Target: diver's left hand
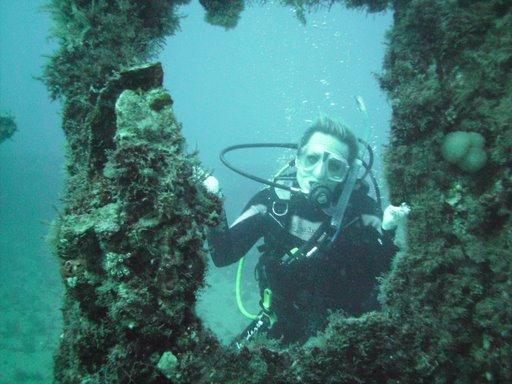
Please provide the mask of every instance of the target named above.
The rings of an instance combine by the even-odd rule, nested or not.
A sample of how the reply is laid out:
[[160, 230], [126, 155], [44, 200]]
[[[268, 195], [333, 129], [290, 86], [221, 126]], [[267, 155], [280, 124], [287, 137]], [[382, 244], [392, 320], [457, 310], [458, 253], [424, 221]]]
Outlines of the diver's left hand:
[[381, 221], [377, 216], [368, 214], [362, 214], [361, 216], [362, 222], [365, 227], [371, 227], [375, 229], [378, 233], [382, 235], [382, 225]]
[[410, 213], [411, 209], [408, 204], [404, 202], [399, 206], [389, 205], [384, 211], [383, 217], [382, 228], [387, 231], [391, 230], [395, 230], [395, 234], [393, 242], [399, 248], [404, 250], [407, 246], [407, 227], [408, 217]]
[[382, 226], [383, 230], [390, 230], [394, 229], [398, 227], [405, 227], [407, 219], [410, 212], [410, 208], [407, 203], [403, 202], [400, 206], [396, 206], [390, 205], [384, 210]]

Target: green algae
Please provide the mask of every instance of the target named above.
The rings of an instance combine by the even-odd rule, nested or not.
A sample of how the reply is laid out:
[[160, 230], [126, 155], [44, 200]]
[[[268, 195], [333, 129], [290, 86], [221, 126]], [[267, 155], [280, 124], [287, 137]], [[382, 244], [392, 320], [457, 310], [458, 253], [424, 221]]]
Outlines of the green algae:
[[[83, 259], [83, 268], [71, 270], [66, 277], [67, 285], [67, 299], [64, 311], [66, 322], [63, 341], [56, 359], [56, 378], [62, 382], [73, 382], [73, 376], [88, 382], [124, 382], [128, 371], [135, 382], [151, 382], [161, 377], [154, 357], [167, 350], [178, 351], [187, 347], [191, 340], [187, 338], [178, 341], [183, 331], [190, 332], [199, 327], [199, 322], [193, 313], [194, 297], [190, 292], [195, 292], [204, 282], [205, 258], [202, 246], [205, 225], [216, 221], [215, 204], [206, 199], [203, 191], [194, 183], [193, 172], [198, 160], [184, 154], [180, 126], [175, 120], [169, 105], [163, 106], [156, 112], [153, 107], [155, 97], [169, 101], [161, 87], [142, 92], [140, 86], [122, 91], [119, 82], [123, 82], [123, 74], [112, 83], [120, 92], [114, 104], [116, 128], [103, 170], [87, 171], [88, 196], [76, 207], [61, 218], [58, 255], [63, 260]], [[133, 370], [133, 361], [145, 362], [141, 369]], [[133, 71], [151, 72], [153, 67], [137, 67]], [[79, 337], [73, 333], [77, 327], [81, 329]], [[75, 371], [77, 362], [81, 368]], [[130, 70], [125, 75], [130, 79]], [[85, 323], [78, 319], [88, 319]]]
[[[69, 176], [64, 197], [65, 209], [55, 226], [54, 248], [63, 265], [63, 277], [68, 283], [64, 305], [64, 333], [55, 361], [55, 381], [62, 383], [192, 383], [386, 383], [507, 382], [512, 380], [512, 272], [510, 255], [512, 247], [511, 109], [512, 5], [506, 0], [478, 1], [413, 0], [377, 1], [352, 0], [338, 3], [374, 11], [393, 9], [395, 22], [388, 34], [388, 49], [380, 81], [393, 106], [390, 143], [386, 152], [386, 168], [392, 203], [406, 201], [412, 206], [408, 231], [409, 247], [395, 255], [390, 273], [381, 279], [382, 311], [369, 313], [356, 319], [333, 313], [328, 329], [303, 347], [285, 347], [264, 338], [238, 352], [223, 348], [193, 313], [196, 292], [204, 283], [205, 254], [202, 247], [205, 227], [216, 222], [220, 202], [207, 195], [194, 177], [197, 159], [184, 153], [180, 126], [171, 111], [172, 99], [161, 87], [161, 70], [157, 64], [123, 71], [132, 64], [142, 64], [155, 53], [164, 36], [178, 27], [174, 6], [182, 2], [97, 2], [56, 0], [51, 4], [61, 48], [49, 62], [44, 78], [53, 96], [66, 98], [62, 124], [68, 140]], [[444, 137], [454, 131], [472, 131], [484, 136], [489, 159], [484, 172], [465, 175], [444, 161], [441, 150]], [[318, 6], [332, 6], [333, 1], [303, 0], [283, 3], [294, 6], [303, 17]], [[239, 13], [206, 5], [208, 13], [217, 12], [221, 25], [232, 27]], [[157, 366], [163, 355], [170, 352], [176, 358], [164, 376]], [[135, 33], [141, 46], [132, 46]], [[232, 2], [239, 11], [241, 2]]]
[[245, 3], [244, 0], [199, 0], [201, 4], [206, 10], [205, 21], [213, 25], [221, 26], [227, 29], [235, 28], [240, 18], [240, 16], [245, 7]]
[[16, 132], [17, 128], [17, 125], [15, 121], [14, 116], [9, 113], [5, 113], [4, 112], [0, 113], [0, 143], [12, 137], [12, 135]]

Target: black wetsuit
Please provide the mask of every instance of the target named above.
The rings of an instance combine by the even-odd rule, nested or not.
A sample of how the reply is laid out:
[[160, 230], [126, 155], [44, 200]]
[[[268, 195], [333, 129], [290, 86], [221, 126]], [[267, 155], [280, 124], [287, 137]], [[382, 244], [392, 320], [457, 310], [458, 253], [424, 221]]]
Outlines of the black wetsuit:
[[329, 311], [342, 310], [351, 315], [378, 308], [376, 297], [376, 277], [388, 269], [391, 256], [395, 250], [387, 234], [383, 236], [373, 227], [363, 225], [361, 215], [377, 215], [377, 203], [367, 195], [367, 189], [358, 184], [352, 195], [344, 217], [341, 235], [329, 250], [308, 259], [286, 265], [282, 264], [282, 257], [293, 248], [299, 247], [309, 239], [321, 223], [331, 218], [322, 211], [314, 207], [302, 196], [287, 202], [279, 199], [273, 188], [264, 189], [255, 195], [246, 206], [241, 216], [228, 228], [226, 222], [211, 230], [209, 237], [209, 245], [215, 266], [228, 266], [243, 257], [262, 236], [265, 244], [259, 248], [262, 252], [256, 269], [261, 291], [269, 287], [273, 294], [273, 310], [277, 316], [277, 322], [270, 331], [271, 337], [283, 337], [284, 342], [303, 342], [326, 325]]

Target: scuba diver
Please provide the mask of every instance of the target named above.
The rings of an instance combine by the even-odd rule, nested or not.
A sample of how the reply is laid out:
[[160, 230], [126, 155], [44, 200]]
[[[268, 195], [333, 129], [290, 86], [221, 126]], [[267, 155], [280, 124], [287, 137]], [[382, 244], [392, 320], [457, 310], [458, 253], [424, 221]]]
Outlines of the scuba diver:
[[[282, 144], [251, 144], [229, 147], [221, 155], [221, 160], [232, 169], [252, 179], [268, 185], [250, 200], [238, 218], [229, 227], [224, 211], [219, 225], [209, 230], [208, 244], [214, 264], [218, 267], [229, 266], [242, 258], [259, 239], [263, 238], [263, 244], [257, 248], [261, 253], [255, 270], [261, 296], [261, 313], [252, 316], [253, 321], [234, 342], [239, 348], [255, 335], [265, 331], [270, 338], [282, 339], [283, 343], [302, 343], [327, 325], [329, 312], [340, 310], [348, 315], [355, 316], [378, 308], [376, 278], [388, 269], [390, 260], [396, 249], [392, 241], [391, 231], [384, 231], [381, 225], [382, 213], [378, 188], [371, 172], [371, 166], [360, 159], [358, 140], [348, 127], [324, 116], [306, 130], [298, 145]], [[295, 158], [271, 182], [246, 173], [230, 165], [224, 158], [224, 154], [231, 150], [251, 147], [274, 147], [297, 148]], [[220, 194], [218, 182], [212, 175], [203, 182], [210, 193]], [[369, 174], [375, 184], [378, 203], [369, 196], [369, 184], [363, 179]]]

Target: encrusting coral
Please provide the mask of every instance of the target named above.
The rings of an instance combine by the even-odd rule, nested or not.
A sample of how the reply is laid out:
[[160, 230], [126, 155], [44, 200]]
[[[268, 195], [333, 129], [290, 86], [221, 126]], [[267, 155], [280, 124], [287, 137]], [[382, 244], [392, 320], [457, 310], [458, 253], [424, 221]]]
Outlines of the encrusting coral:
[[476, 172], [483, 168], [487, 162], [487, 155], [484, 148], [485, 140], [482, 135], [474, 132], [455, 131], [446, 135], [442, 147], [442, 156], [449, 162], [457, 165], [463, 170], [470, 173]]

